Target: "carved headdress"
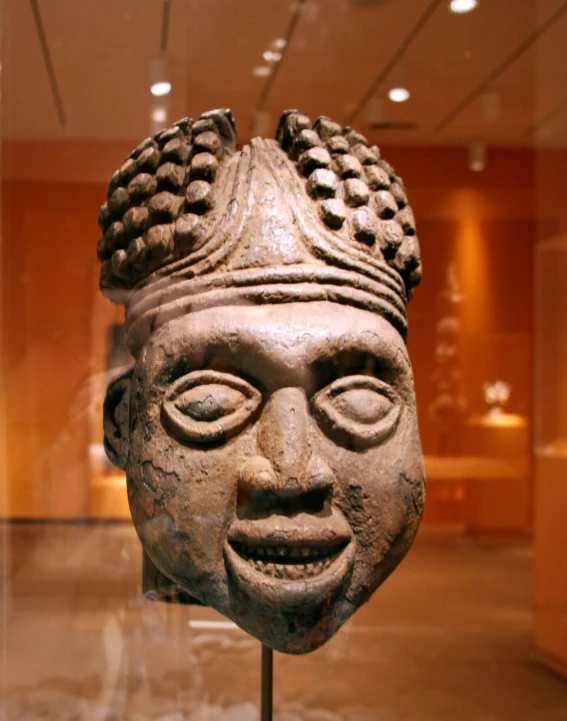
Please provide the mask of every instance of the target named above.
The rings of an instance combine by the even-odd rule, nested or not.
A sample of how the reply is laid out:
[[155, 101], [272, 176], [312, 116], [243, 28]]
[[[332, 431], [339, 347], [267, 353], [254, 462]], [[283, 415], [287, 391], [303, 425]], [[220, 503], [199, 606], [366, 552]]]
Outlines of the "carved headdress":
[[141, 143], [128, 157], [110, 181], [107, 201], [100, 210], [99, 223], [104, 234], [98, 245], [102, 291], [115, 302], [125, 303], [129, 346], [135, 354], [155, 327], [183, 313], [218, 305], [254, 304], [326, 300], [355, 305], [381, 314], [406, 336], [406, 303], [421, 277], [420, 255], [413, 216], [402, 181], [362, 135], [323, 116], [314, 122], [295, 109], [282, 113], [275, 140], [256, 138], [238, 152], [235, 124], [228, 109], [203, 113], [197, 122], [185, 118]]

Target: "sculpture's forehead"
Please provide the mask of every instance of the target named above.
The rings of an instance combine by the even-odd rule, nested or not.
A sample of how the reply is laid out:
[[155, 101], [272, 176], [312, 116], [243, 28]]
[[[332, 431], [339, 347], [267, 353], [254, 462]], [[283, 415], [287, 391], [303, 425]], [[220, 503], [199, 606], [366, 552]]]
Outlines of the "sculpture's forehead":
[[362, 309], [330, 302], [314, 302], [256, 306], [222, 306], [184, 315], [165, 324], [154, 334], [146, 346], [145, 361], [150, 363], [158, 352], [173, 360], [181, 354], [191, 353], [200, 355], [215, 348], [234, 355], [254, 353], [257, 357], [284, 356], [291, 362], [295, 360], [305, 362], [340, 352], [357, 351], [366, 352], [388, 359], [394, 364], [409, 367], [409, 361], [404, 342], [397, 330], [381, 316]]

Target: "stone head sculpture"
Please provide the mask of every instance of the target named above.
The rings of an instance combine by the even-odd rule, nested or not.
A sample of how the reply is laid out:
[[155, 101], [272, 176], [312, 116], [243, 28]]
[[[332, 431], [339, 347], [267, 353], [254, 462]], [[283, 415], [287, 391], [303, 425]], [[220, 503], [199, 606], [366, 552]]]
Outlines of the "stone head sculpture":
[[363, 136], [322, 116], [314, 123], [297, 110], [282, 114], [275, 141], [257, 138], [238, 152], [234, 122], [226, 109], [203, 114], [197, 122], [185, 119], [138, 145], [113, 177], [99, 219], [104, 234], [98, 245], [102, 292], [125, 307], [127, 340], [136, 365], [110, 386], [105, 403], [105, 446], [111, 460], [126, 471], [131, 513], [144, 550], [144, 589], [151, 598], [209, 604], [272, 648], [293, 654], [313, 650], [328, 640], [394, 569], [412, 544], [423, 509], [424, 476], [411, 369], [405, 346], [406, 304], [420, 278], [420, 256], [413, 218], [402, 181]]

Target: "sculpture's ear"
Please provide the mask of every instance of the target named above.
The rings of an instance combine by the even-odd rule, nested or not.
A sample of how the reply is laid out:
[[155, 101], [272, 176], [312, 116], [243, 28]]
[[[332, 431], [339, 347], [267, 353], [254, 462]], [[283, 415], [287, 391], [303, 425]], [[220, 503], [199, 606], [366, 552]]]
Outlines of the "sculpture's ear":
[[122, 470], [126, 470], [129, 442], [129, 414], [132, 368], [127, 371], [111, 382], [107, 389], [103, 410], [104, 448], [111, 462]]

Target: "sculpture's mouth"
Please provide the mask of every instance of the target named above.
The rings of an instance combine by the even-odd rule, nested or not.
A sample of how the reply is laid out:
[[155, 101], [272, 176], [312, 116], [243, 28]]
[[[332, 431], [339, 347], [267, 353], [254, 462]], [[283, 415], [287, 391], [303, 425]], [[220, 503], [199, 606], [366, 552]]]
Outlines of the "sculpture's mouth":
[[338, 558], [348, 542], [348, 538], [331, 543], [317, 543], [302, 541], [290, 544], [273, 544], [260, 545], [255, 542], [237, 542], [230, 544], [238, 555], [242, 559], [258, 572], [280, 579], [298, 580], [311, 578], [319, 575], [329, 568], [334, 561]]
[[225, 560], [233, 583], [240, 587], [246, 594], [280, 606], [301, 603], [317, 603], [335, 594], [343, 585], [354, 564], [355, 544], [350, 526], [341, 512], [334, 508], [330, 514], [323, 516], [300, 513], [292, 516], [274, 515], [264, 519], [256, 520], [235, 521], [229, 531], [225, 547]]

